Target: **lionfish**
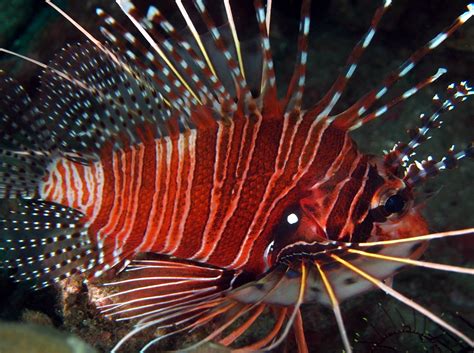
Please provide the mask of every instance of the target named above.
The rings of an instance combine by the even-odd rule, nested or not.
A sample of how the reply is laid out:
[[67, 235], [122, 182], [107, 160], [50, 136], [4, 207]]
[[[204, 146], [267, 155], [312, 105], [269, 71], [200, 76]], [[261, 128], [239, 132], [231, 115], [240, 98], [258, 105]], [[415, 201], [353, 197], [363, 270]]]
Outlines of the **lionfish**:
[[[332, 307], [345, 352], [353, 352], [339, 303], [376, 287], [415, 310], [472, 347], [474, 340], [433, 312], [400, 293], [386, 281], [405, 265], [472, 275], [473, 269], [418, 260], [430, 240], [473, 234], [474, 228], [430, 234], [416, 197], [418, 186], [443, 170], [455, 167], [458, 161], [473, 155], [473, 144], [461, 150], [450, 149], [443, 159], [411, 160], [415, 150], [428, 136], [429, 129], [440, 126], [440, 117], [473, 94], [466, 81], [448, 85], [445, 94], [435, 95], [429, 112], [421, 115], [420, 126], [411, 132], [406, 142], [399, 142], [381, 158], [361, 153], [349, 133], [376, 119], [446, 73], [444, 68], [382, 105], [378, 104], [391, 88], [474, 14], [474, 3], [448, 27], [415, 52], [375, 87], [341, 113], [332, 113], [392, 1], [384, 0], [376, 11], [365, 35], [354, 47], [340, 75], [319, 101], [303, 107], [310, 23], [310, 0], [302, 0], [295, 67], [285, 94], [279, 94], [270, 40], [272, 0], [247, 2], [253, 16], [238, 16], [236, 0], [175, 2], [176, 12], [186, 27], [182, 32], [158, 7], [151, 5], [144, 13], [129, 0], [116, 1], [130, 24], [124, 25], [99, 8], [101, 38], [97, 39], [57, 5], [45, 1], [86, 36], [85, 43], [67, 46], [48, 64], [2, 49], [44, 68], [40, 97], [32, 100], [21, 86], [5, 74], [1, 73], [0, 192], [4, 214], [0, 220], [2, 268], [13, 269], [14, 280], [32, 282], [37, 290], [81, 272], [89, 281], [108, 273], [113, 291], [100, 305], [101, 312], [120, 320], [133, 320], [135, 326], [111, 351], [121, 352], [131, 337], [149, 329], [157, 334], [141, 348], [141, 352], [153, 351], [162, 340], [208, 327], [213, 329], [182, 350], [189, 350], [211, 341], [237, 351], [273, 351], [292, 333], [300, 353], [308, 352], [301, 311], [304, 303], [317, 302]], [[270, 326], [263, 334], [251, 335], [253, 327], [270, 316]], [[221, 6], [226, 25], [218, 25], [213, 9]], [[253, 33], [250, 40], [242, 40], [244, 31]]]

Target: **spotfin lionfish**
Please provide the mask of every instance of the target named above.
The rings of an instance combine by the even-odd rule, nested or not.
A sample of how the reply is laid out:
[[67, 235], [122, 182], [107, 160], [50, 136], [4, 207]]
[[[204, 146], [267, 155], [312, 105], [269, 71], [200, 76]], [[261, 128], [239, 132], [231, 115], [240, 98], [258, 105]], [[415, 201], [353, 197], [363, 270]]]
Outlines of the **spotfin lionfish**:
[[[474, 152], [472, 144], [461, 150], [450, 149], [445, 158], [413, 161], [414, 150], [427, 139], [429, 130], [440, 125], [440, 117], [473, 94], [467, 82], [454, 83], [437, 96], [405, 142], [399, 142], [382, 157], [362, 154], [349, 133], [376, 119], [446, 73], [444, 68], [385, 103], [379, 103], [424, 57], [443, 42], [474, 14], [474, 4], [397, 68], [343, 112], [335, 114], [334, 109], [375, 34], [381, 19], [392, 1], [382, 1], [362, 39], [355, 45], [340, 75], [319, 101], [303, 105], [310, 24], [310, 0], [302, 0], [295, 67], [285, 94], [279, 94], [270, 40], [272, 1], [257, 0], [238, 3], [249, 7], [253, 16], [239, 16], [235, 11], [237, 0], [171, 2], [185, 27], [183, 32], [166, 13], [152, 4], [144, 12], [128, 0], [116, 1], [129, 23], [120, 23], [102, 9], [97, 9], [102, 37], [97, 39], [56, 4], [45, 1], [87, 37], [82, 44], [68, 45], [47, 64], [1, 49], [43, 67], [41, 90], [33, 100], [22, 87], [4, 73], [0, 77], [0, 195], [4, 215], [0, 221], [1, 267], [11, 270], [14, 280], [30, 282], [37, 290], [81, 272], [90, 281], [107, 273], [114, 281], [105, 284], [113, 293], [99, 303], [102, 313], [120, 320], [133, 320], [135, 326], [111, 351], [121, 352], [130, 338], [149, 329], [157, 334], [141, 348], [141, 352], [152, 352], [163, 340], [210, 327], [204, 336], [179, 350], [189, 350], [211, 341], [239, 352], [275, 350], [290, 334], [295, 336], [298, 352], [308, 352], [301, 311], [304, 303], [319, 302], [333, 309], [345, 352], [353, 351], [339, 303], [376, 287], [435, 322], [471, 347], [474, 340], [433, 312], [400, 293], [385, 281], [406, 265], [472, 275], [473, 269], [419, 260], [429, 242], [441, 238], [472, 235], [474, 228], [430, 234], [416, 198], [418, 186], [445, 169], [451, 169]], [[251, 336], [254, 326], [271, 316], [266, 332]], [[220, 8], [226, 24], [218, 25], [215, 8]], [[251, 39], [243, 40], [243, 33], [252, 33]]]

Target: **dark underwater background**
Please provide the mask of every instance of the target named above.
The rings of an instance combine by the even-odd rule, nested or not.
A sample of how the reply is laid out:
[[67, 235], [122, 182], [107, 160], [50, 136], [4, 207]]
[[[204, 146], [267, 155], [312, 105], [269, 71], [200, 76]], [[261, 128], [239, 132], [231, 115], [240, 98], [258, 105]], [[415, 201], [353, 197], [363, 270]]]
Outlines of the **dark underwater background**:
[[[74, 292], [61, 297], [55, 288], [34, 292], [7, 279], [6, 273], [0, 274], [0, 353], [33, 352], [21, 345], [22, 340], [33, 341], [34, 331], [17, 333], [3, 322], [8, 321], [34, 323], [74, 333], [83, 338], [99, 352], [106, 352], [128, 328], [103, 320], [88, 302], [87, 289], [78, 283]], [[464, 11], [468, 2], [460, 0], [437, 0], [425, 1], [395, 0], [384, 18], [372, 44], [363, 57], [356, 73], [336, 110], [342, 110], [377, 84], [415, 50], [432, 38]], [[467, 347], [417, 313], [379, 292], [375, 291], [347, 301], [342, 306], [343, 316], [356, 352], [386, 353], [391, 352], [470, 352]], [[448, 83], [466, 80], [474, 85], [474, 18], [420, 63], [417, 68], [397, 85], [396, 92], [402, 92], [443, 66], [449, 72], [436, 83], [392, 110], [381, 119], [362, 128], [353, 135], [362, 150], [368, 153], [381, 154], [399, 140], [407, 140], [405, 129], [417, 126], [419, 113], [430, 111], [431, 97], [436, 93], [443, 94]], [[375, 8], [383, 1], [365, 0], [313, 0], [308, 74], [305, 101], [309, 105], [323, 95], [337, 75], [352, 47], [367, 30]], [[0, 46], [46, 62], [67, 43], [83, 42], [84, 36], [40, 0], [0, 0]], [[395, 288], [446, 318], [470, 337], [474, 337], [474, 281], [467, 276], [417, 269], [408, 269], [395, 277]], [[426, 184], [422, 190], [437, 194], [428, 200], [425, 214], [434, 232], [474, 226], [474, 170], [472, 161], [463, 161], [458, 169], [447, 172]], [[292, 72], [299, 14], [299, 1], [274, 0], [275, 6], [272, 18], [272, 42], [279, 81], [284, 82]], [[431, 154], [439, 160], [453, 143], [460, 148], [474, 140], [474, 98], [443, 117], [443, 129], [432, 132], [433, 138], [418, 151], [419, 160]], [[341, 352], [342, 348], [331, 309], [309, 305], [305, 309], [304, 319], [310, 353]], [[424, 258], [429, 261], [474, 267], [474, 239], [472, 235], [433, 242]], [[85, 0], [54, 1], [94, 34], [98, 33], [95, 7], [100, 6], [123, 20], [114, 1]], [[21, 82], [33, 96], [37, 87], [40, 71], [33, 65], [0, 52], [0, 67]], [[66, 352], [80, 352], [75, 348], [60, 344], [43, 353]], [[18, 344], [10, 349], [5, 345], [13, 338]], [[155, 1], [169, 8], [171, 1]], [[291, 338], [286, 351], [293, 352]], [[135, 1], [139, 5], [145, 5], [148, 1]]]

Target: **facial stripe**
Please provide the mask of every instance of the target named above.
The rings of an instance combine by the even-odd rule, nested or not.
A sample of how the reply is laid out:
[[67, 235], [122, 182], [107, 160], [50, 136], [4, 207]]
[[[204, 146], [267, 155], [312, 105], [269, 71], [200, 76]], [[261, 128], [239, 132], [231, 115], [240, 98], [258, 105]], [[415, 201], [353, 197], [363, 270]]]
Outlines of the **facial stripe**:
[[376, 191], [385, 184], [384, 180], [378, 173], [376, 167], [370, 166], [368, 174], [368, 181], [365, 185], [364, 190], [357, 202], [355, 206], [354, 211], [352, 217], [352, 229], [350, 233], [350, 241], [355, 241], [357, 238], [359, 242], [361, 239], [365, 240], [369, 237], [370, 233], [360, 233], [369, 227], [369, 218], [366, 222], [362, 227], [358, 225], [363, 223], [365, 218], [367, 217], [370, 210], [369, 204], [371, 204], [372, 198]]
[[[346, 135], [344, 138], [344, 144], [328, 171], [323, 177], [315, 180], [321, 180], [312, 187], [313, 193], [320, 195], [317, 205], [315, 205], [314, 216], [319, 219], [319, 225], [325, 230], [327, 221], [330, 213], [335, 204], [336, 200], [334, 196], [343, 186], [348, 179], [348, 175], [350, 175], [356, 167], [359, 160], [360, 156], [351, 140]], [[333, 172], [328, 172], [330, 168]], [[338, 164], [337, 168], [335, 164]]]
[[347, 218], [351, 203], [362, 183], [362, 178], [367, 169], [367, 162], [365, 158], [360, 158], [355, 166], [355, 168], [351, 170], [350, 176], [342, 183], [342, 187], [338, 187], [338, 191], [333, 194], [334, 199], [334, 203], [328, 216], [326, 223], [326, 233], [330, 239], [339, 239], [341, 235], [340, 232]]
[[[354, 213], [357, 206], [360, 205], [360, 199], [364, 196], [364, 192], [367, 191], [366, 187], [368, 183], [368, 177], [369, 171], [371, 167], [367, 164], [365, 169], [365, 173], [361, 181], [362, 182], [350, 205], [349, 211], [347, 213], [347, 217], [346, 217], [344, 225], [339, 233], [340, 233], [340, 237], [347, 235], [349, 235], [349, 240], [352, 235], [354, 228]], [[370, 206], [370, 202], [365, 204]]]
[[337, 172], [341, 170], [343, 164], [346, 160], [351, 159], [349, 154], [353, 148], [353, 144], [351, 140], [347, 134], [344, 137], [344, 144], [339, 153], [332, 164], [327, 170], [324, 176], [313, 185], [312, 185], [311, 189], [314, 190], [318, 188], [323, 184], [330, 180]]
[[[304, 157], [304, 152], [298, 152], [302, 159], [307, 161], [307, 167], [303, 170], [301, 175], [295, 175], [299, 179], [298, 188], [302, 188], [302, 184], [306, 188], [314, 184], [314, 181], [322, 178], [326, 170], [330, 168], [331, 164], [340, 152], [344, 145], [345, 135], [342, 131], [333, 129], [331, 125], [320, 124], [318, 136], [314, 135], [310, 135], [309, 140], [312, 144], [308, 145], [313, 149], [313, 153]], [[262, 236], [259, 236], [251, 247], [249, 257], [244, 265], [247, 267], [251, 266], [249, 262], [253, 259], [259, 257], [264, 250], [269, 240]], [[271, 234], [274, 225], [270, 221], [276, 222], [279, 219], [272, 219], [269, 214], [261, 229], [260, 234]], [[276, 208], [271, 212], [277, 213]], [[317, 128], [314, 132], [318, 132]], [[287, 195], [286, 199], [290, 198]], [[308, 131], [306, 129], [302, 131]]]

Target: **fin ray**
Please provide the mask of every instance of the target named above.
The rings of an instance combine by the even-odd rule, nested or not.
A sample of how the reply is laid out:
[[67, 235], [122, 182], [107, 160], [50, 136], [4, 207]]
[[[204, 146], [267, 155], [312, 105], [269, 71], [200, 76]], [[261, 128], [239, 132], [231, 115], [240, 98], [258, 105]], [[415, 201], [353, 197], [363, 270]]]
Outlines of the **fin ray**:
[[410, 307], [419, 312], [428, 318], [453, 334], [464, 341], [472, 347], [474, 347], [474, 341], [457, 329], [448, 323], [439, 316], [433, 313], [419, 304], [408, 298], [399, 292], [396, 291], [381, 281], [362, 270], [361, 270], [349, 262], [334, 254], [330, 254], [331, 257], [358, 275], [384, 291], [384, 292], [393, 297], [402, 303]]

